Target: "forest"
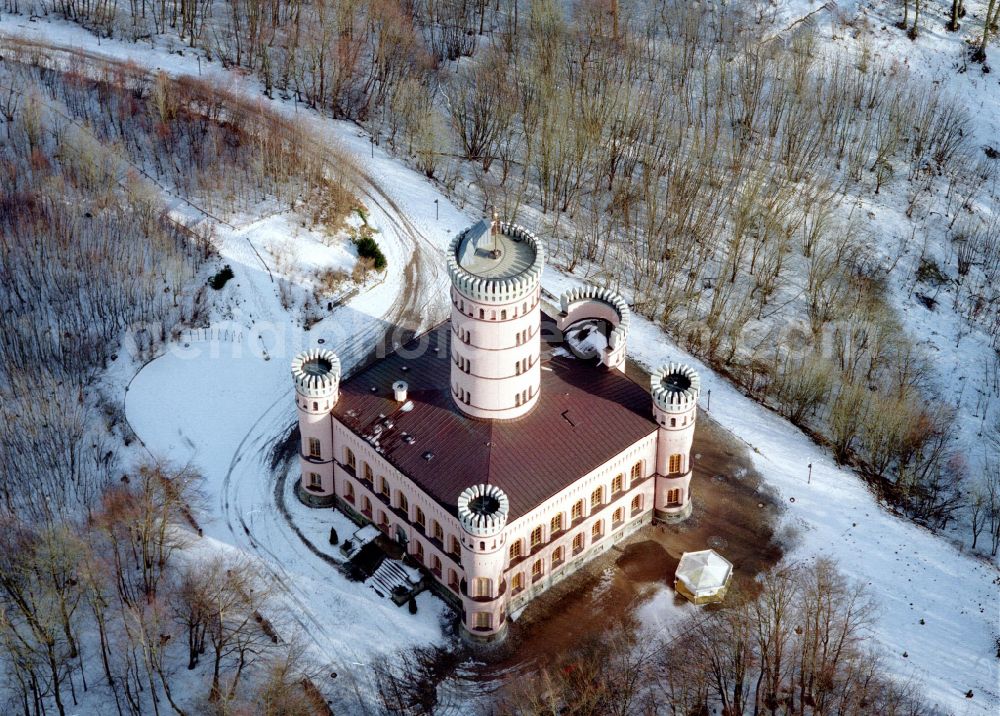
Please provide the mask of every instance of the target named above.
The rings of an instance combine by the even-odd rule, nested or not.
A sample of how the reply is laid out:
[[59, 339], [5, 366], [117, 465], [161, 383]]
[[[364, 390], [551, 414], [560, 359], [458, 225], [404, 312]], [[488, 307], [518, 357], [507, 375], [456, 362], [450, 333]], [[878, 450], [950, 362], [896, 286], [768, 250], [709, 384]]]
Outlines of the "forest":
[[[661, 325], [685, 348], [857, 469], [887, 506], [935, 530], [963, 523], [971, 548], [996, 556], [1000, 547], [1000, 419], [1000, 147], [977, 144], [971, 115], [943, 86], [921, 81], [909, 67], [872, 56], [860, 27], [840, 28], [859, 39], [850, 47], [822, 48], [807, 25], [762, 38], [759, 27], [773, 25], [771, 2], [701, 5], [674, 0], [556, 2], [504, 0], [268, 0], [3, 0], [4, 12], [51, 14], [82, 25], [99, 36], [143, 43], [167, 34], [195, 53], [259, 80], [265, 94], [353, 122], [462, 203], [524, 223], [546, 239], [556, 267], [628, 293], [633, 309]], [[119, 713], [315, 713], [323, 701], [311, 684], [316, 668], [293, 638], [294, 626], [264, 619], [273, 586], [236, 557], [207, 570], [193, 567], [177, 523], [198, 531], [198, 476], [182, 465], [123, 465], [121, 451], [136, 439], [98, 378], [120, 360], [125, 343], [147, 360], [183, 328], [204, 325], [213, 298], [207, 285], [216, 257], [211, 233], [168, 212], [164, 189], [222, 221], [266, 203], [311, 212], [311, 220], [339, 225], [355, 204], [343, 178], [332, 175], [300, 127], [205, 83], [125, 70], [52, 69], [24, 54], [0, 63], [0, 394], [6, 416], [0, 427], [0, 596], [0, 646], [22, 714], [71, 713], [78, 694], [101, 682]], [[875, 606], [831, 564], [780, 570], [670, 641], [639, 649], [631, 625], [492, 695], [490, 713], [700, 713], [713, 703], [733, 714], [928, 713], [915, 689], [886, 675], [867, 631]], [[945, 299], [967, 333], [983, 333], [994, 353], [983, 369], [994, 421], [985, 425], [975, 468], [954, 442], [955, 401], [931, 381], [932, 354], [904, 325], [896, 296], [902, 288], [933, 305]], [[927, 29], [969, 33], [965, 72], [984, 72], [995, 57], [1000, 1], [973, 3], [906, 1], [887, 5], [915, 44]], [[385, 713], [460, 712], [433, 688], [435, 656], [415, 651], [376, 672], [374, 685]], [[892, 232], [872, 217], [880, 200], [894, 208]], [[212, 664], [205, 684], [185, 674], [200, 662]], [[613, 667], [597, 675], [589, 666], [599, 660]]]
[[[862, 38], [851, 48], [822, 49], [807, 24], [761, 39], [758, 28], [773, 25], [774, 3], [735, 3], [706, 8], [674, 0], [580, 3], [447, 0], [442, 2], [253, 0], [199, 1], [54, 0], [45, 10], [81, 24], [102, 36], [141, 42], [166, 32], [212, 60], [254, 74], [269, 97], [282, 97], [361, 124], [370, 134], [464, 202], [498, 208], [506, 219], [526, 223], [546, 239], [558, 267], [615, 289], [627, 287], [634, 310], [659, 322], [686, 348], [833, 450], [838, 460], [861, 470], [882, 500], [935, 530], [970, 520], [969, 504], [983, 502], [1000, 540], [1000, 497], [996, 497], [1000, 423], [985, 425], [987, 450], [970, 464], [956, 449], [950, 429], [955, 410], [929, 378], [930, 354], [902, 325], [893, 291], [909, 290], [933, 309], [944, 287], [967, 331], [984, 332], [1000, 350], [1000, 220], [995, 211], [1000, 173], [997, 148], [974, 143], [971, 118], [944, 86], [917, 80], [907, 66], [874, 57]], [[986, 2], [974, 22], [962, 3], [905, 2], [887, 6], [916, 43], [930, 22], [969, 32], [968, 70], [987, 63], [1000, 3]], [[892, 232], [871, 221], [873, 202], [884, 196], [905, 224]], [[1000, 353], [984, 366], [987, 410], [1000, 399]], [[843, 30], [863, 38], [864, 28], [847, 26]]]

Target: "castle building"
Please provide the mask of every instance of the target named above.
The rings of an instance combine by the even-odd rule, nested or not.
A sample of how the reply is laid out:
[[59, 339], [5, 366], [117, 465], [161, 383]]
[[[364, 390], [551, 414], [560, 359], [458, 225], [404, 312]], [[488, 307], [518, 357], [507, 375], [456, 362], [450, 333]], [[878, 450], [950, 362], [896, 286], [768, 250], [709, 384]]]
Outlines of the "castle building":
[[686, 365], [670, 364], [653, 373], [646, 389], [624, 374], [631, 311], [620, 295], [606, 289], [580, 288], [562, 295], [555, 316], [542, 312], [540, 280], [545, 258], [543, 244], [526, 229], [494, 220], [480, 222], [454, 238], [446, 255], [451, 282], [451, 319], [342, 382], [339, 358], [330, 350], [312, 348], [291, 362], [301, 437], [299, 494], [308, 505], [336, 505], [359, 523], [372, 523], [400, 544], [433, 581], [435, 588], [461, 609], [464, 634], [475, 641], [502, 638], [510, 614], [633, 531], [653, 521], [679, 522], [691, 514], [691, 451], [700, 385], [698, 375]]

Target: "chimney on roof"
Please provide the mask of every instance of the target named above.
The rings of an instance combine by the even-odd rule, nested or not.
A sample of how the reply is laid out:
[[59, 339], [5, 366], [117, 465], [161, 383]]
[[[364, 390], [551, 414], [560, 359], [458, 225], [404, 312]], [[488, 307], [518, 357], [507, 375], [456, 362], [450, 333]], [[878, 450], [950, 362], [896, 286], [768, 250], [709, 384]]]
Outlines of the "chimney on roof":
[[394, 398], [397, 402], [404, 403], [407, 399], [408, 385], [406, 381], [399, 380], [392, 383], [392, 389], [394, 394]]

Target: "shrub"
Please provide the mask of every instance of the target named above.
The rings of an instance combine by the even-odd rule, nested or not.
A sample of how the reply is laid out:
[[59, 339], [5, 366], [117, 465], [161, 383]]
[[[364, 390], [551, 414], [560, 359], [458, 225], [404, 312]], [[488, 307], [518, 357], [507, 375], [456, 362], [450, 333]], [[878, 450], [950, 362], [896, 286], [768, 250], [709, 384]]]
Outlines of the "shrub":
[[372, 236], [365, 234], [354, 240], [356, 248], [357, 246], [359, 257], [372, 260], [372, 267], [377, 271], [381, 271], [387, 266], [387, 262], [386, 258]]
[[209, 279], [208, 283], [210, 287], [216, 290], [221, 290], [229, 280], [234, 277], [234, 273], [231, 268], [227, 263], [221, 270]]

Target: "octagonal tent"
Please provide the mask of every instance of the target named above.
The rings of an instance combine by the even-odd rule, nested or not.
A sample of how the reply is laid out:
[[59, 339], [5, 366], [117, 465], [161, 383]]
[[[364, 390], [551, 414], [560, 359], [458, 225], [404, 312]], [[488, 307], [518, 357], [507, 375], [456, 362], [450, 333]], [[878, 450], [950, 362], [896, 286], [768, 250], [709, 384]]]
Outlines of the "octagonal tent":
[[675, 590], [693, 603], [698, 605], [722, 600], [731, 579], [733, 568], [733, 564], [713, 550], [709, 549], [701, 551], [684, 553], [675, 572]]

